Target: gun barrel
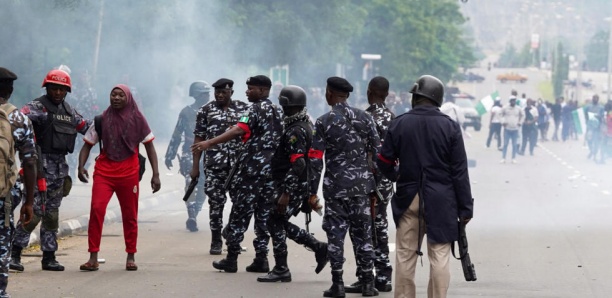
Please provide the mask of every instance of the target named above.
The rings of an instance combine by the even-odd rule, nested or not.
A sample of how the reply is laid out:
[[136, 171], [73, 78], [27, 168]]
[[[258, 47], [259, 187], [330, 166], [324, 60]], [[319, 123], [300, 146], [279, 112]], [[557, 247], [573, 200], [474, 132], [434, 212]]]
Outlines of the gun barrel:
[[458, 242], [459, 252], [465, 279], [467, 281], [477, 281], [476, 271], [475, 273], [475, 267], [471, 260], [468, 250], [468, 243], [465, 228], [465, 224], [459, 222], [459, 238]]
[[183, 201], [187, 201], [193, 192], [198, 182], [199, 178], [200, 177], [197, 177], [192, 179], [187, 189], [183, 198]]

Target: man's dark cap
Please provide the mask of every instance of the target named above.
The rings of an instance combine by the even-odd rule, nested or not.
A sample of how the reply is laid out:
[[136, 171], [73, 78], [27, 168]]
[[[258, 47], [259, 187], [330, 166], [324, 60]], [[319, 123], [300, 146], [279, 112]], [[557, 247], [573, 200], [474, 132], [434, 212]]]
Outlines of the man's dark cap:
[[346, 79], [338, 77], [331, 77], [327, 79], [327, 83], [328, 87], [340, 92], [344, 92], [348, 93], [353, 91], [353, 87]]
[[257, 86], [266, 87], [270, 88], [272, 85], [271, 79], [264, 75], [256, 75], [258, 76], [254, 76], [247, 79], [246, 84], [248, 85]]
[[0, 82], [9, 82], [11, 83], [18, 78], [16, 74], [9, 70], [3, 67], [0, 67]]
[[233, 87], [234, 81], [231, 80], [226, 78], [221, 78], [211, 85], [216, 89], [232, 89]]

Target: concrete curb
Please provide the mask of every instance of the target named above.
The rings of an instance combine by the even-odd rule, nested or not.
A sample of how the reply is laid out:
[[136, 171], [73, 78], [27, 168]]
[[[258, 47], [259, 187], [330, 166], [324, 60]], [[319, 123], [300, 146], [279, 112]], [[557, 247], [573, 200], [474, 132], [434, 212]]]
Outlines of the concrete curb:
[[[89, 221], [89, 214], [85, 214], [74, 218], [64, 220], [59, 222], [58, 238], [73, 235], [78, 232], [85, 231], [87, 230]], [[160, 194], [152, 194], [147, 197], [149, 198], [140, 199], [139, 206], [139, 211], [146, 210], [158, 206], [163, 202], [174, 200], [178, 197], [182, 197], [184, 191], [180, 190], [176, 190]], [[121, 221], [121, 211], [119, 206], [116, 206], [107, 210], [104, 224], [109, 223]], [[39, 237], [38, 232], [31, 233], [29, 245], [39, 244]]]

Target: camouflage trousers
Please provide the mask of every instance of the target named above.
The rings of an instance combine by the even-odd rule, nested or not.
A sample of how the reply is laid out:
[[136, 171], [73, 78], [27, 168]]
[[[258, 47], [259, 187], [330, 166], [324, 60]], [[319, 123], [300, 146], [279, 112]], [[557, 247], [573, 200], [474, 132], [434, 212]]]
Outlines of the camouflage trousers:
[[[282, 255], [287, 253], [287, 248], [286, 239], [288, 238], [299, 244], [304, 245], [308, 243], [316, 241], [313, 236], [303, 229], [289, 221], [295, 212], [298, 212], [301, 205], [301, 199], [291, 199], [287, 207], [285, 214], [279, 214], [276, 210], [276, 205], [274, 205], [273, 210], [268, 223], [269, 231], [271, 235], [273, 246], [273, 251], [274, 255]], [[278, 194], [275, 198], [279, 198]]]
[[40, 221], [42, 221], [40, 229], [40, 242], [42, 251], [57, 251], [58, 247], [57, 242], [57, 234], [59, 227], [59, 209], [63, 196], [63, 190], [64, 176], [60, 176], [56, 173], [51, 174], [45, 169], [47, 176], [47, 189], [46, 198], [43, 205], [43, 199], [37, 189], [35, 189], [34, 206], [34, 217], [28, 225], [24, 227], [19, 221], [15, 234], [12, 245], [24, 248], [29, 245], [30, 236]]
[[223, 231], [223, 235], [226, 240], [226, 244], [228, 248], [228, 253], [232, 253], [239, 254], [241, 249], [240, 244], [244, 238], [244, 234], [248, 228], [252, 216], [254, 215], [255, 219], [254, 229], [256, 237], [253, 241], [254, 248], [256, 253], [267, 255], [270, 236], [268, 232], [268, 220], [273, 207], [274, 207], [273, 198], [274, 189], [272, 179], [265, 177], [244, 177], [240, 176], [235, 178], [235, 183], [233, 187], [236, 197], [233, 203], [228, 223]]
[[[376, 217], [374, 221], [374, 228], [376, 231], [376, 238], [377, 242], [374, 248], [374, 268], [376, 272], [376, 277], [377, 281], [385, 283], [391, 281], [392, 273], [392, 266], [389, 257], [389, 248], [388, 225], [387, 212], [388, 202], [379, 202], [376, 208]], [[361, 281], [362, 273], [362, 265], [357, 259], [357, 268], [356, 275]], [[351, 240], [353, 238], [352, 232], [350, 233]]]
[[[4, 201], [0, 199], [0, 298], [6, 297], [10, 297], [6, 291], [8, 284], [10, 255], [12, 246], [12, 239], [15, 229], [14, 224], [13, 213], [10, 214], [9, 226], [5, 227], [5, 214], [6, 216]], [[14, 211], [20, 203], [22, 199], [22, 194], [19, 187], [20, 183], [17, 183], [15, 187], [13, 187], [11, 191], [12, 200], [12, 210]]]
[[[229, 174], [228, 170], [219, 170], [206, 168], [205, 171], [206, 180], [205, 185], [205, 192], [209, 199], [208, 201], [209, 207], [209, 222], [211, 231], [221, 231], [223, 227], [223, 211], [227, 200], [226, 193], [223, 186]], [[230, 197], [233, 192], [234, 191], [230, 191]]]
[[323, 220], [323, 229], [326, 231], [328, 240], [328, 252], [330, 264], [332, 270], [342, 270], [345, 261], [344, 254], [344, 244], [347, 232], [350, 230], [357, 263], [360, 264], [363, 271], [368, 271], [373, 269], [373, 260], [374, 256], [372, 242], [372, 227], [370, 213], [369, 199], [367, 195], [344, 198], [325, 198], [325, 212]]

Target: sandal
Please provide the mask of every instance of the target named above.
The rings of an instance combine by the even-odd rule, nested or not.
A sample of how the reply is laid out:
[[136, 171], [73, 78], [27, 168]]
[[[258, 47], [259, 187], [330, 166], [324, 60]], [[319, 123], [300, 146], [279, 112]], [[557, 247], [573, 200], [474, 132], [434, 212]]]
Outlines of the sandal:
[[138, 267], [135, 262], [127, 262], [126, 265], [126, 270], [129, 271], [134, 271], [138, 270]]
[[98, 262], [94, 262], [93, 264], [89, 262], [83, 263], [85, 264], [80, 265], [80, 270], [85, 271], [97, 271], [99, 268], [99, 264]]

